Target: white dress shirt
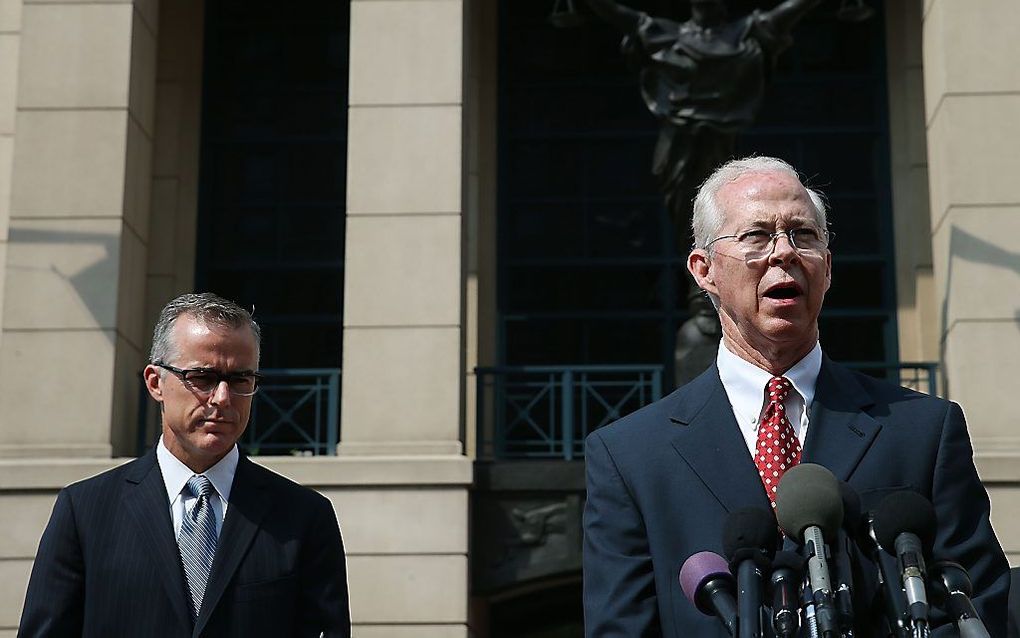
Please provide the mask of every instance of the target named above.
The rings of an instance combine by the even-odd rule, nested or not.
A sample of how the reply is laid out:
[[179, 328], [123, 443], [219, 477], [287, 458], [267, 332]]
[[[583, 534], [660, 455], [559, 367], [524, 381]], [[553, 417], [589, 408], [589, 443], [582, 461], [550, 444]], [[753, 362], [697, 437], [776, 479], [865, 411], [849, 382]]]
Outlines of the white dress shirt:
[[[169, 451], [161, 436], [156, 448], [157, 461], [162, 475], [167, 493], [171, 517], [174, 527], [174, 537], [178, 538], [185, 513], [191, 511], [197, 501], [197, 497], [188, 492], [187, 498], [182, 493], [188, 481], [195, 473]], [[203, 473], [211, 483], [215, 491], [210, 497], [210, 504], [215, 515], [217, 535], [221, 531], [223, 522], [228, 506], [230, 493], [239, 458], [239, 453], [236, 444], [222, 459]]]
[[[721, 341], [717, 356], [717, 365], [722, 383], [729, 399], [735, 418], [752, 458], [755, 454], [759, 425], [766, 406], [765, 398], [766, 388], [773, 375], [734, 354]], [[807, 433], [810, 409], [814, 396], [822, 359], [820, 344], [816, 343], [815, 347], [803, 358], [783, 374], [792, 384], [795, 391], [789, 394], [784, 403], [795, 433], [802, 446]]]

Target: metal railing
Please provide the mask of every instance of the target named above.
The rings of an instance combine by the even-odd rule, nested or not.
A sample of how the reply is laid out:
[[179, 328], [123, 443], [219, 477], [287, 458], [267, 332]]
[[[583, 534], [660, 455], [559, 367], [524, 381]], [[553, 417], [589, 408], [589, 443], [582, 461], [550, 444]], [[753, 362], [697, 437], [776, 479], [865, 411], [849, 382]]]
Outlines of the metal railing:
[[[662, 394], [662, 367], [650, 365], [606, 366], [530, 366], [477, 368], [477, 459], [482, 460], [544, 459], [574, 460], [583, 457], [583, 439], [590, 432], [660, 398]], [[932, 395], [936, 394], [938, 365], [933, 362], [889, 363], [881, 362], [851, 362], [847, 367]]]
[[589, 365], [585, 366], [512, 366], [476, 368], [478, 459], [571, 459], [583, 457], [583, 440], [588, 433], [660, 398], [662, 387], [662, 367], [653, 365]]
[[934, 362], [910, 362], [896, 363], [874, 362], [842, 362], [845, 366], [877, 378], [881, 378], [913, 390], [926, 393], [932, 396], [937, 395], [938, 369], [938, 364]]
[[[306, 368], [302, 369], [261, 369], [262, 380], [258, 391], [254, 396], [248, 425], [238, 444], [250, 455], [335, 455], [339, 435], [340, 393], [340, 370], [331, 368]], [[159, 413], [143, 388], [139, 412], [139, 455], [159, 437], [158, 418], [150, 418], [149, 413]]]

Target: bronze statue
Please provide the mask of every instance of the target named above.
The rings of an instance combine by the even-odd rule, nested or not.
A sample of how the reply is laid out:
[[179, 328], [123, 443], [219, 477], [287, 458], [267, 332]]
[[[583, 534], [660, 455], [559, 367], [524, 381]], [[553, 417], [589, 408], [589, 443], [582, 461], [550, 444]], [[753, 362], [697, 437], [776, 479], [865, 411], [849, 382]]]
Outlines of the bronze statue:
[[[658, 180], [675, 229], [677, 246], [683, 252], [689, 240], [692, 199], [700, 185], [714, 169], [732, 156], [737, 134], [752, 124], [763, 100], [765, 87], [779, 54], [792, 43], [791, 32], [796, 23], [821, 0], [786, 0], [770, 10], [758, 10], [734, 20], [728, 20], [724, 0], [691, 0], [691, 18], [683, 23], [660, 17], [654, 17], [611, 0], [586, 0], [594, 13], [625, 33], [622, 50], [640, 66], [640, 90], [647, 108], [661, 123], [651, 169]], [[688, 277], [690, 316], [676, 332], [674, 382], [682, 385], [709, 366], [714, 359], [721, 333], [718, 315]]]
[[698, 186], [714, 168], [732, 156], [737, 133], [751, 124], [763, 99], [765, 85], [778, 55], [791, 44], [791, 28], [821, 0], [788, 0], [767, 11], [758, 10], [734, 20], [728, 20], [723, 0], [691, 0], [691, 19], [683, 23], [647, 14], [610, 0], [586, 0], [594, 13], [624, 32], [623, 50], [639, 64], [641, 93], [650, 112], [660, 120], [661, 128], [653, 158], [652, 172], [658, 179], [677, 232], [678, 246], [683, 250], [688, 239], [691, 201]]
[[693, 286], [688, 298], [689, 319], [682, 323], [676, 334], [674, 359], [674, 384], [678, 386], [688, 383], [710, 366], [716, 357], [719, 342], [722, 335], [720, 322], [716, 311], [708, 297]]

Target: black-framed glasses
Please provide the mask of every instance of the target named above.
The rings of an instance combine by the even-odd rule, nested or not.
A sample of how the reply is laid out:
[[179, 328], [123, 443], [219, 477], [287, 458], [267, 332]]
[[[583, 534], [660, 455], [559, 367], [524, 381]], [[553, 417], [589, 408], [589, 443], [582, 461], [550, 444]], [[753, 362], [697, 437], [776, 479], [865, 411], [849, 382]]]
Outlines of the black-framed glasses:
[[708, 242], [703, 248], [707, 249], [715, 243], [722, 240], [731, 239], [745, 260], [754, 260], [763, 258], [771, 254], [779, 237], [786, 236], [794, 249], [799, 253], [811, 256], [821, 256], [831, 243], [834, 233], [810, 227], [801, 227], [782, 231], [771, 232], [761, 229], [753, 229], [736, 234], [720, 236]]
[[201, 394], [206, 395], [213, 393], [220, 384], [226, 382], [230, 394], [246, 397], [254, 395], [258, 389], [258, 384], [261, 377], [258, 373], [251, 371], [232, 373], [224, 373], [214, 369], [204, 368], [181, 369], [161, 362], [153, 362], [153, 365], [169, 371], [180, 377], [182, 381], [195, 391]]

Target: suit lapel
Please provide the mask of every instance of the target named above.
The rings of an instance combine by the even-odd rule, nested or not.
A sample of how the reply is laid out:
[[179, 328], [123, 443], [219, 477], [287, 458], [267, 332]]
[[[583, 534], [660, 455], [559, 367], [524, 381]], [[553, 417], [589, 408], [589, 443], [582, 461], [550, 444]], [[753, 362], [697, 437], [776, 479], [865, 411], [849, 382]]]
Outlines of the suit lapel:
[[185, 596], [185, 588], [177, 543], [173, 534], [173, 523], [170, 517], [168, 496], [153, 448], [150, 453], [136, 461], [126, 477], [129, 487], [123, 494], [124, 507], [129, 512], [136, 525], [139, 537], [144, 539], [151, 552], [151, 556], [172, 606], [178, 615], [184, 627], [191, 627], [191, 616]]
[[848, 480], [882, 426], [862, 410], [875, 402], [848, 370], [832, 362], [826, 357], [823, 361], [816, 388], [815, 398], [811, 409], [810, 422], [802, 461], [820, 464], [830, 469], [839, 480]]
[[239, 460], [231, 490], [229, 502], [201, 609], [195, 625], [193, 636], [200, 636], [205, 626], [247, 551], [270, 504], [266, 494], [267, 489], [262, 470], [242, 455]]
[[708, 370], [682, 389], [670, 418], [678, 427], [671, 441], [675, 449], [727, 511], [748, 507], [771, 508], [759, 475], [736, 422], [730, 403], [719, 377], [717, 367], [713, 364]]

